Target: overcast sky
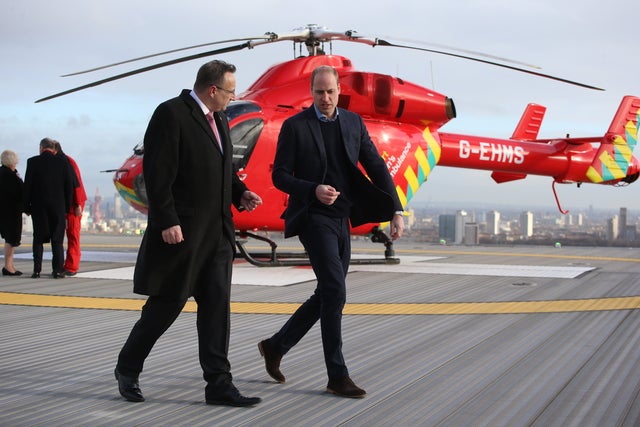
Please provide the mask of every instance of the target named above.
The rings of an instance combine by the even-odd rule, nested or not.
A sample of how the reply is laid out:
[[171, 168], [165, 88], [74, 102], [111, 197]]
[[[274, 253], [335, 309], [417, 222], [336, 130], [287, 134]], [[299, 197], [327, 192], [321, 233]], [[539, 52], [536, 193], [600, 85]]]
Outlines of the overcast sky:
[[[594, 0], [468, 1], [382, 0], [305, 2], [284, 0], [216, 2], [147, 0], [63, 1], [24, 0], [17, 2], [4, 1], [0, 15], [0, 55], [2, 59], [0, 117], [0, 149], [15, 149], [22, 160], [18, 167], [23, 176], [27, 158], [36, 154], [39, 140], [47, 135], [60, 141], [65, 151], [79, 162], [88, 194], [113, 195], [112, 175], [99, 172], [119, 167], [143, 136], [148, 120], [157, 104], [192, 86], [197, 68], [207, 60], [197, 60], [107, 84], [35, 105], [36, 99], [132, 69], [130, 65], [80, 76], [64, 77], [60, 75], [152, 53], [219, 40], [261, 35], [266, 32], [284, 33], [313, 22], [336, 31], [356, 30], [361, 34], [381, 37], [400, 43], [418, 41], [489, 53], [542, 66], [542, 72], [605, 88], [605, 93], [589, 90], [494, 67], [433, 54], [339, 42], [333, 44], [333, 53], [349, 57], [357, 69], [393, 75], [444, 93], [455, 100], [458, 116], [441, 129], [446, 132], [499, 137], [510, 136], [526, 104], [533, 102], [548, 106], [540, 137], [604, 135], [623, 95], [640, 95], [638, 28], [639, 0], [613, 0], [605, 3]], [[520, 204], [524, 210], [555, 206], [550, 177], [536, 177], [497, 186], [487, 172], [437, 167], [413, 201], [436, 204], [457, 201], [462, 209], [477, 204]], [[593, 185], [557, 187], [563, 207], [575, 212], [591, 207], [640, 209], [640, 182], [622, 189]], [[237, 64], [237, 93], [244, 91], [269, 65], [293, 58], [290, 41], [227, 54], [219, 58]], [[135, 68], [158, 61], [142, 61]]]

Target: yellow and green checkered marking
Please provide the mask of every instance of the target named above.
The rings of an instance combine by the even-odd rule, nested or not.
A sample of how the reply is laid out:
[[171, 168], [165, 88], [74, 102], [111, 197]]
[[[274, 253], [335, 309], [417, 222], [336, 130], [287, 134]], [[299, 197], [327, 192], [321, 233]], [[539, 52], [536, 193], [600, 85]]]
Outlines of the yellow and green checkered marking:
[[632, 158], [634, 148], [637, 144], [640, 121], [640, 109], [637, 109], [635, 121], [630, 119], [625, 126], [625, 136], [617, 135], [613, 141], [613, 157], [605, 147], [602, 147], [599, 155], [592, 165], [588, 169], [586, 175], [593, 183], [599, 183], [624, 178]]
[[426, 180], [428, 176], [440, 159], [441, 149], [439, 142], [435, 138], [427, 126], [423, 132], [423, 137], [427, 144], [426, 152], [419, 144], [413, 154], [414, 161], [408, 163], [403, 175], [406, 181], [406, 187], [399, 184], [396, 185], [396, 189], [403, 207], [407, 204]]

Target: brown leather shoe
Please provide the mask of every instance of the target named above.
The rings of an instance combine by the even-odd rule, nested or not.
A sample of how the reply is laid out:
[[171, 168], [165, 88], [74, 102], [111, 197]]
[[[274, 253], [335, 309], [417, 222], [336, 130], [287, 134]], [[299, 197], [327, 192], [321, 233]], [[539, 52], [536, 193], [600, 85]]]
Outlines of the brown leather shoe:
[[351, 398], [362, 398], [366, 395], [366, 391], [356, 386], [349, 376], [345, 376], [340, 378], [330, 379], [326, 388], [327, 392], [335, 394], [339, 396]]
[[276, 353], [272, 348], [268, 340], [264, 340], [258, 343], [258, 347], [260, 354], [265, 360], [265, 365], [267, 373], [276, 381], [279, 383], [285, 383], [285, 378], [279, 369], [282, 356]]

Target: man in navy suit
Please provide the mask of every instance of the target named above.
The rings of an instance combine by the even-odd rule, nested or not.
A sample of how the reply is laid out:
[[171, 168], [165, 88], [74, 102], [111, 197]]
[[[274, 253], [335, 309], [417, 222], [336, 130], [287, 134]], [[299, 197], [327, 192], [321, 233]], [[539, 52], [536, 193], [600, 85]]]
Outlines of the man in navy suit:
[[[354, 113], [337, 107], [340, 90], [337, 71], [333, 67], [321, 66], [314, 70], [311, 77], [311, 88], [314, 102], [313, 106], [284, 121], [279, 135], [272, 175], [273, 185], [289, 195], [288, 205], [283, 215], [285, 222], [285, 237], [298, 236], [308, 255], [317, 279], [316, 292], [300, 307], [277, 333], [257, 345], [264, 359], [267, 373], [281, 384], [286, 380], [279, 368], [281, 359], [320, 319], [323, 349], [328, 378], [327, 391], [344, 397], [361, 398], [367, 393], [351, 380], [342, 352], [341, 318], [346, 299], [345, 280], [351, 256], [350, 237], [350, 224], [354, 227], [371, 222], [391, 221], [391, 239], [400, 238], [404, 229], [403, 210], [387, 167], [371, 140], [361, 117]], [[358, 163], [364, 167], [369, 179], [358, 169]]]
[[143, 171], [148, 200], [148, 227], [141, 242], [134, 274], [134, 292], [148, 297], [140, 316], [119, 354], [115, 372], [120, 394], [129, 401], [140, 402], [145, 400], [139, 387], [138, 378], [146, 358], [159, 338], [172, 324], [181, 312], [189, 297], [194, 297], [197, 304], [197, 326], [200, 362], [206, 383], [205, 398], [207, 404], [237, 406], [252, 406], [260, 402], [260, 398], [243, 396], [233, 384], [228, 355], [230, 319], [230, 292], [232, 263], [234, 255], [235, 235], [231, 209], [232, 202], [238, 209], [254, 210], [262, 201], [258, 195], [248, 190], [232, 169], [233, 146], [230, 138], [228, 121], [224, 111], [234, 96], [236, 87], [235, 66], [215, 59], [200, 67], [192, 90], [184, 89], [180, 95], [160, 104], [151, 117], [144, 139]]

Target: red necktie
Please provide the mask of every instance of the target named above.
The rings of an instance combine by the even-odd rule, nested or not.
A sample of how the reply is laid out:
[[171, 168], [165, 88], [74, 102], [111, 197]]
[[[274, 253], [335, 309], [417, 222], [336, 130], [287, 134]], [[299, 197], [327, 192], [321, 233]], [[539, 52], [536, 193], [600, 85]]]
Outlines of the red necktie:
[[223, 151], [220, 137], [212, 112], [210, 112], [206, 114], [207, 119], [214, 134], [214, 136], [219, 147], [222, 153], [222, 151]]

